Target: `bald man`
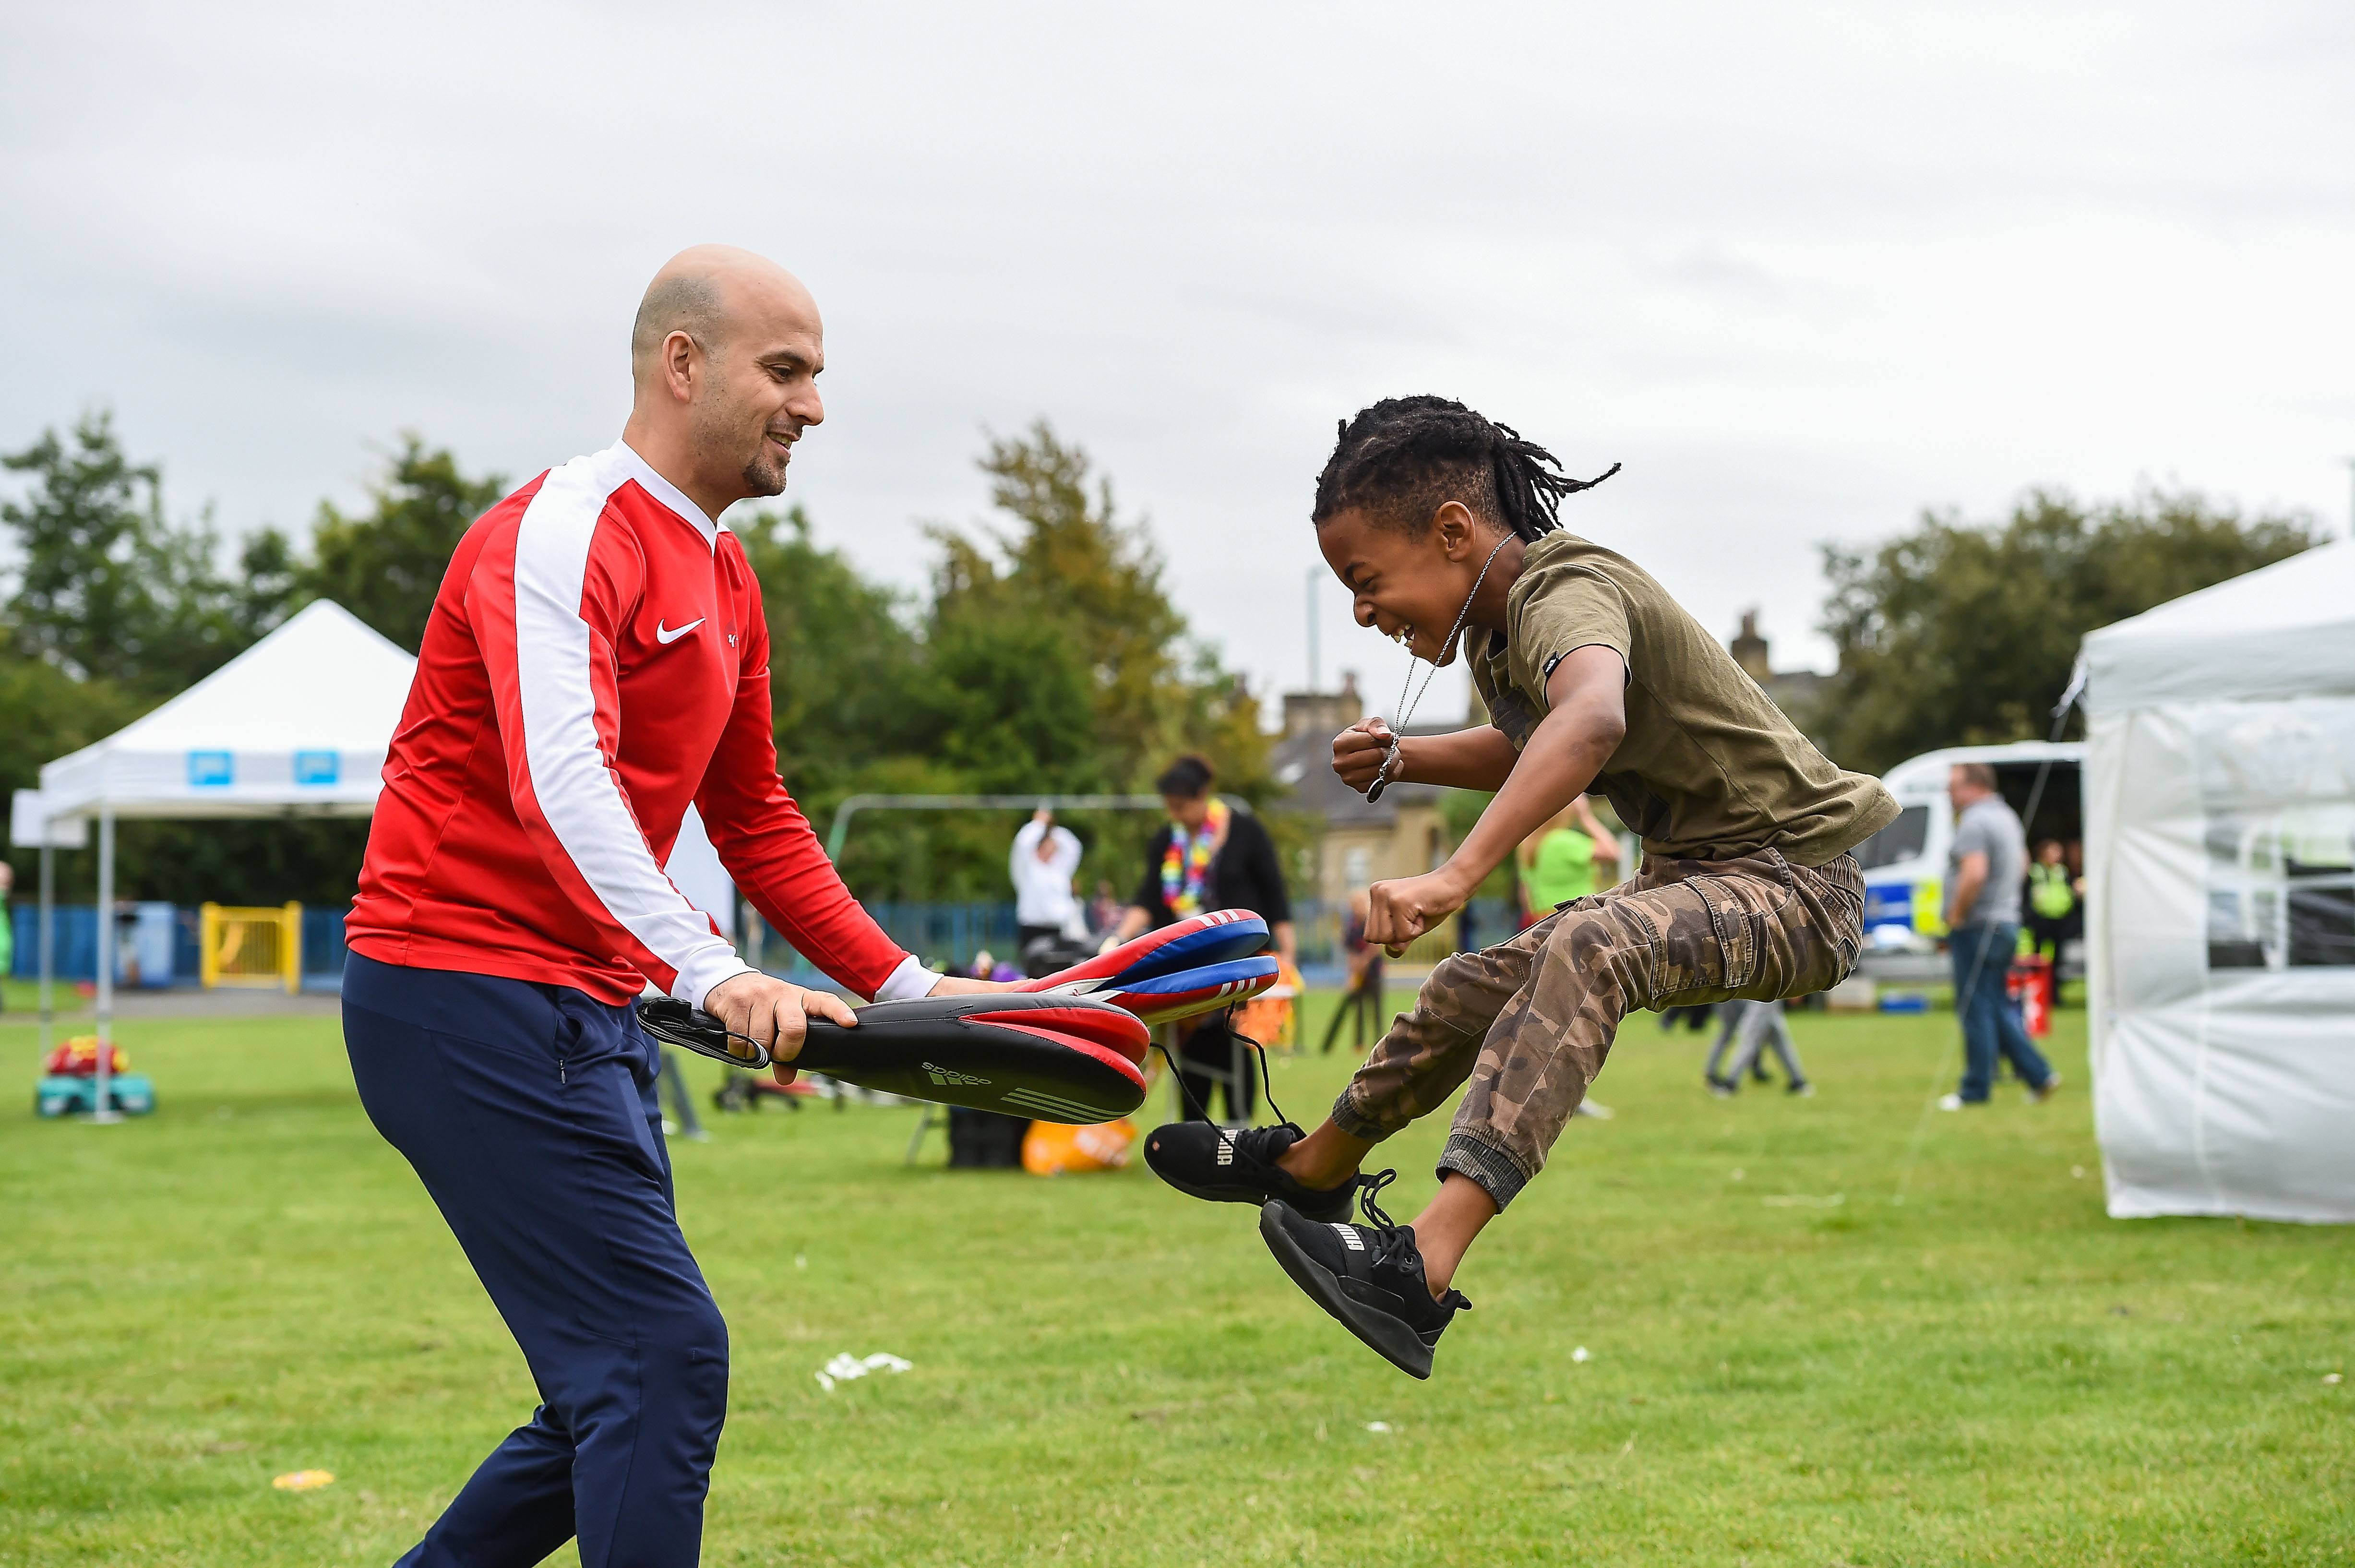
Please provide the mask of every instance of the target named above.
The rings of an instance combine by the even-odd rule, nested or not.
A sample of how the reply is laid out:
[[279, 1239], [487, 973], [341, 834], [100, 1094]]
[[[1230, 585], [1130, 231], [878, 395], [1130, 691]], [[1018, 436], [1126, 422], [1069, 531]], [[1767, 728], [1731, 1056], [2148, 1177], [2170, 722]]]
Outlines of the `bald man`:
[[584, 1568], [684, 1568], [698, 1559], [703, 1500], [727, 1401], [728, 1331], [677, 1225], [655, 1092], [657, 1053], [631, 1007], [649, 983], [794, 1058], [810, 1016], [856, 1022], [841, 999], [759, 974], [663, 873], [690, 803], [738, 887], [799, 950], [848, 992], [879, 1000], [990, 987], [934, 974], [896, 945], [848, 894], [777, 774], [766, 630], [756, 578], [719, 516], [736, 500], [781, 493], [796, 442], [821, 419], [822, 323], [807, 290], [773, 262], [729, 247], [697, 247], [667, 262], [645, 293], [632, 339], [634, 403], [619, 443], [543, 474], [478, 519], [458, 546], [434, 604], [408, 703], [391, 746], [353, 912], [343, 1004], [348, 1054], [370, 1119], [416, 1168], [526, 1356], [541, 1400], [532, 1418], [496, 1447], [402, 1565], [484, 1568], [537, 1563], [576, 1534]]

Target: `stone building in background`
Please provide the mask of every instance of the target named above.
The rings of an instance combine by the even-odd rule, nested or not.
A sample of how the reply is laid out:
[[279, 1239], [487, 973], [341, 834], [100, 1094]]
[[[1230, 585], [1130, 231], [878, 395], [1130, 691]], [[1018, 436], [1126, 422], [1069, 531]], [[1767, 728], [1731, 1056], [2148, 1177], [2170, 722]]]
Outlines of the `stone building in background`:
[[[1284, 695], [1284, 733], [1271, 751], [1271, 771], [1290, 794], [1276, 807], [1305, 816], [1321, 837], [1309, 866], [1289, 868], [1295, 897], [1314, 898], [1335, 909], [1354, 891], [1380, 880], [1422, 874], [1444, 862], [1455, 847], [1439, 808], [1439, 787], [1414, 784], [1392, 784], [1371, 805], [1335, 776], [1330, 764], [1332, 738], [1365, 715], [1354, 672], [1345, 672], [1338, 692], [1291, 692]], [[1444, 733], [1463, 726], [1446, 722], [1410, 726], [1410, 734]]]
[[1774, 671], [1771, 666], [1768, 640], [1757, 631], [1758, 611], [1754, 606], [1742, 613], [1740, 631], [1729, 641], [1729, 648], [1736, 661], [1804, 733], [1813, 734], [1821, 702], [1831, 677], [1809, 670]]

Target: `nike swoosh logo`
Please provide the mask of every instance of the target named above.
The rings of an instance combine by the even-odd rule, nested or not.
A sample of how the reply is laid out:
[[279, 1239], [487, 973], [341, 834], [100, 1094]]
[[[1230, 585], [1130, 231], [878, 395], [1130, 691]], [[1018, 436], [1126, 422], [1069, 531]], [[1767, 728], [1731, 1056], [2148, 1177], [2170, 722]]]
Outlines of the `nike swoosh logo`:
[[658, 643], [666, 645], [686, 635], [704, 624], [704, 617], [674, 630], [666, 629], [659, 619], [655, 634]]

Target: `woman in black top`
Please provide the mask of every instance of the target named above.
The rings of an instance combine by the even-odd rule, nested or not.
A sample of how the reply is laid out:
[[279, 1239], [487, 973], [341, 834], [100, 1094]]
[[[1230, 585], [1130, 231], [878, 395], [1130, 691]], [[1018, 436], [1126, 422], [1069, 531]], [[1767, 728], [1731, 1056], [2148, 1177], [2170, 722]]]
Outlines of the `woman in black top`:
[[[1268, 922], [1275, 951], [1286, 966], [1295, 964], [1295, 934], [1277, 852], [1264, 827], [1250, 813], [1231, 807], [1211, 792], [1215, 774], [1204, 758], [1183, 755], [1156, 782], [1170, 817], [1148, 843], [1146, 871], [1132, 902], [1106, 945], [1114, 945], [1199, 912], [1239, 908], [1252, 910]], [[1188, 1027], [1178, 1054], [1188, 1115], [1207, 1115], [1211, 1086], [1223, 1083], [1229, 1120], [1249, 1123], [1256, 1099], [1249, 1055], [1231, 1046], [1226, 1014], [1221, 1011]], [[1199, 1066], [1229, 1076], [1213, 1079]]]

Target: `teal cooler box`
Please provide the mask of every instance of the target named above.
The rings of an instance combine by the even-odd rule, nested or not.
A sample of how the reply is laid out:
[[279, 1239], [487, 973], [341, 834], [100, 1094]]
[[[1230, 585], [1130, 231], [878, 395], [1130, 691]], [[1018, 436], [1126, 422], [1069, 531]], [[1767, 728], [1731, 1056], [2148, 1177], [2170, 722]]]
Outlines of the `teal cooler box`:
[[[49, 1075], [39, 1080], [35, 1101], [37, 1114], [44, 1118], [94, 1113], [97, 1109], [97, 1082], [95, 1076]], [[155, 1104], [151, 1082], [144, 1074], [128, 1073], [110, 1077], [107, 1094], [112, 1109], [126, 1115], [144, 1115], [153, 1113]]]

